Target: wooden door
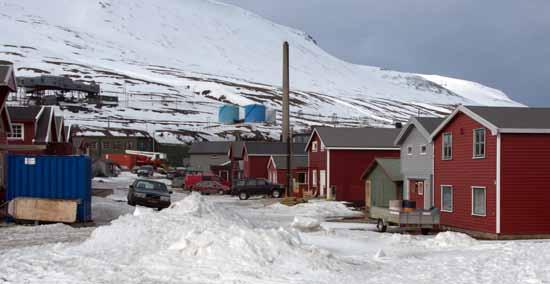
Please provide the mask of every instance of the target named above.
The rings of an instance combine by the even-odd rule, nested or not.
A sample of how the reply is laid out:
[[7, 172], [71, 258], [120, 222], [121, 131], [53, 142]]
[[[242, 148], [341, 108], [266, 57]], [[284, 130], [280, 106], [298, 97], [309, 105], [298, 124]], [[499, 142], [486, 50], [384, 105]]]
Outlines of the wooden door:
[[366, 180], [365, 185], [365, 211], [368, 213], [370, 209], [371, 205], [371, 182], [370, 180]]

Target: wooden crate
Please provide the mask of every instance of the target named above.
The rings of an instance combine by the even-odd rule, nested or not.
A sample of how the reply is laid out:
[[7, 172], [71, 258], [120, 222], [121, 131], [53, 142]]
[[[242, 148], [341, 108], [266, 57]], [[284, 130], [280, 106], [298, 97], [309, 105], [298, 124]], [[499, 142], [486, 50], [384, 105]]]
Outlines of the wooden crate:
[[76, 221], [78, 200], [72, 200], [49, 199], [33, 198], [29, 198], [19, 197], [10, 201], [8, 208], [8, 214], [17, 220], [26, 220], [50, 222], [74, 223]]

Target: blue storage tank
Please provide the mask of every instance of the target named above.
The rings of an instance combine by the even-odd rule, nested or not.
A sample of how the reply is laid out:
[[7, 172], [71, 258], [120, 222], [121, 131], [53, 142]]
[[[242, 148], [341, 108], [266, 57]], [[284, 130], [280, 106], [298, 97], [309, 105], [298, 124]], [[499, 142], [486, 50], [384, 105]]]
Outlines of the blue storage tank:
[[245, 106], [245, 114], [244, 121], [247, 123], [265, 122], [266, 120], [266, 108], [264, 105], [258, 104], [253, 104]]
[[15, 155], [7, 155], [7, 185], [6, 200], [11, 200], [20, 197], [40, 198], [51, 199], [66, 199], [79, 200], [77, 211], [77, 222], [84, 222], [92, 220], [91, 198], [91, 161], [89, 157], [85, 156], [37, 156]]
[[231, 105], [227, 104], [229, 105], [224, 105], [220, 107], [218, 116], [219, 120], [220, 123], [225, 124], [233, 124], [237, 121], [239, 120], [239, 106], [233, 105]]

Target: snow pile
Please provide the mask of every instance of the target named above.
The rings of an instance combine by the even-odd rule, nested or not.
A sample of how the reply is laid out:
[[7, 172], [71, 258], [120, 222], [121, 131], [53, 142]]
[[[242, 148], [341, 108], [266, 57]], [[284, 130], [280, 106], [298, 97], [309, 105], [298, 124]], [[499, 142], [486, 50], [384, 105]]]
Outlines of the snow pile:
[[311, 200], [306, 203], [301, 203], [294, 206], [288, 206], [278, 203], [272, 205], [268, 207], [271, 210], [276, 213], [287, 214], [292, 214], [296, 216], [319, 218], [338, 218], [361, 217], [365, 215], [362, 212], [353, 210], [343, 202], [319, 200]]
[[462, 233], [447, 231], [438, 234], [433, 238], [426, 241], [429, 246], [439, 247], [443, 248], [454, 247], [470, 247], [468, 246], [477, 245], [478, 241], [467, 235]]
[[[0, 262], [0, 274], [9, 282], [39, 283], [43, 279], [55, 279], [59, 283], [154, 283], [167, 282], [171, 283], [192, 282], [225, 283], [239, 281], [246, 283], [257, 283], [259, 279], [263, 281], [277, 280], [281, 281], [291, 275], [299, 281], [302, 277], [327, 277], [343, 266], [326, 251], [304, 245], [296, 232], [282, 228], [274, 229], [255, 229], [231, 212], [217, 207], [197, 194], [193, 194], [170, 208], [159, 212], [137, 208], [134, 215], [126, 215], [114, 221], [110, 225], [97, 228], [88, 240], [78, 245], [65, 245], [43, 246], [38, 250], [28, 249], [7, 251]], [[17, 269], [18, 273], [9, 273]], [[21, 271], [21, 265], [26, 267]]]
[[314, 218], [302, 217], [300, 217], [296, 216], [290, 226], [301, 231], [306, 232], [310, 232], [317, 231], [321, 229], [321, 225], [319, 220]]

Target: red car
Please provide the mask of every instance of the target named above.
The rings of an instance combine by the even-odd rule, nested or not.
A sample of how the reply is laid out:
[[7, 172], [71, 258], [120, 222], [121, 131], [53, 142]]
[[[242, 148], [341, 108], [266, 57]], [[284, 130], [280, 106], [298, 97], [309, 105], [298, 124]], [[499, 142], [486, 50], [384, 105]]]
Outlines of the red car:
[[199, 192], [203, 195], [218, 194], [222, 195], [230, 193], [230, 188], [227, 186], [217, 181], [202, 181], [197, 183], [192, 187], [193, 192], [194, 191], [198, 191]]
[[193, 174], [191, 175], [186, 175], [184, 182], [184, 189], [189, 190], [193, 190], [194, 186], [198, 183], [204, 181], [215, 181], [221, 183], [222, 185], [229, 186], [228, 182], [223, 180], [218, 176], [210, 174]]

